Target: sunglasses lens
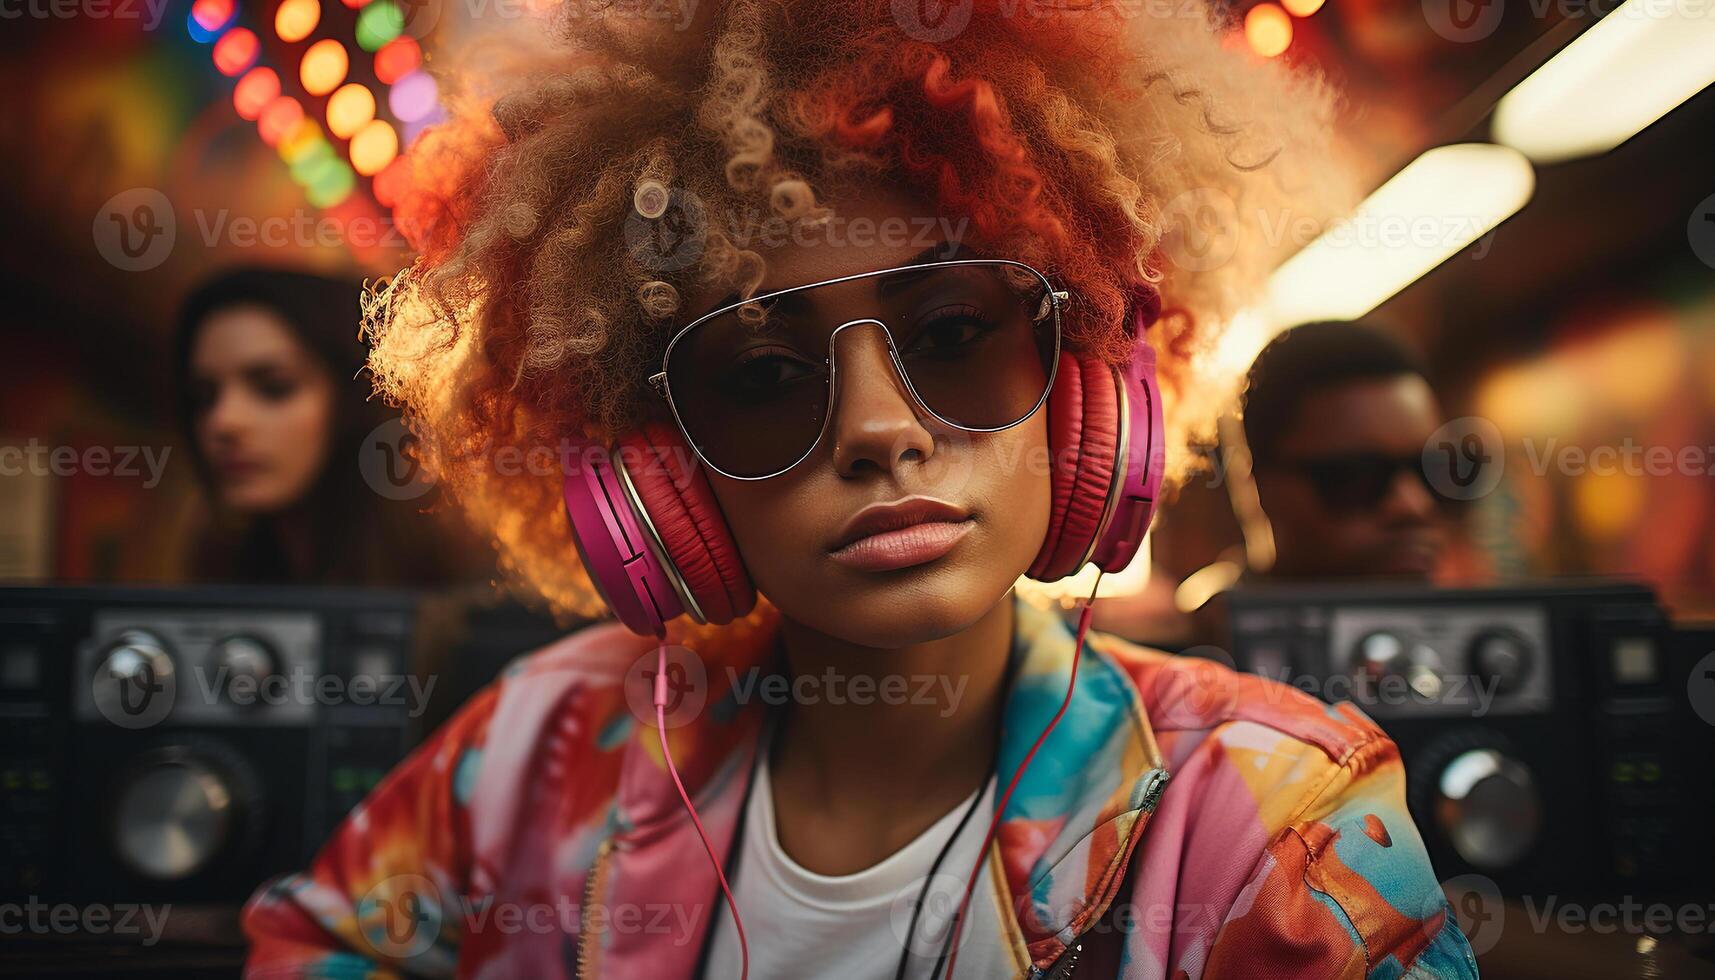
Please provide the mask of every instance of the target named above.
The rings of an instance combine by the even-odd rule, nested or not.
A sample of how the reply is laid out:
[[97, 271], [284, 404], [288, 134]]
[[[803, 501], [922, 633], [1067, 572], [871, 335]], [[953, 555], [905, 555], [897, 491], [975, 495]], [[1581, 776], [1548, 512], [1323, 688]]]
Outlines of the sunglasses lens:
[[681, 424], [706, 460], [733, 476], [762, 477], [786, 470], [810, 451], [823, 427], [828, 404], [830, 339], [839, 325], [860, 319], [880, 320], [886, 327], [908, 382], [926, 407], [947, 422], [968, 429], [999, 429], [1023, 420], [1039, 405], [1048, 388], [1059, 336], [1046, 280], [1026, 267], [1001, 261], [915, 267], [771, 294], [699, 322], [675, 342], [667, 363], [668, 382]]
[[824, 352], [790, 335], [761, 333], [740, 322], [736, 316], [724, 315], [699, 325], [676, 343], [667, 366], [669, 384], [680, 423], [700, 453], [713, 465], [736, 477], [761, 477], [787, 469], [810, 449], [820, 432], [827, 406], [828, 374]]
[[1394, 461], [1385, 458], [1359, 456], [1355, 457], [1318, 461], [1309, 467], [1308, 472], [1325, 504], [1334, 509], [1347, 510], [1370, 510], [1385, 498], [1392, 484], [1396, 470]]

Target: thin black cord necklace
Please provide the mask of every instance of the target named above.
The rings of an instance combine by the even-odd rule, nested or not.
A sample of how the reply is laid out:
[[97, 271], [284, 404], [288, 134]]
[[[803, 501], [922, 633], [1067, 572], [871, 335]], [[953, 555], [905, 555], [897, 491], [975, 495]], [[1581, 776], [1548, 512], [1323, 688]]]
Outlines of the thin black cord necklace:
[[[979, 786], [976, 795], [933, 863], [917, 898], [911, 922], [903, 944], [902, 953], [896, 972], [896, 980], [903, 980], [911, 952], [911, 945], [929, 887], [938, 870], [987, 794], [988, 783], [998, 778], [993, 770], [998, 761], [1004, 729], [1005, 708], [1019, 660], [1016, 649], [1009, 649], [1008, 659], [1000, 685], [1001, 708], [997, 713], [995, 750], [989, 765], [989, 778]], [[763, 736], [759, 764], [766, 766], [774, 761], [781, 733], [791, 713], [790, 706], [779, 716], [771, 719]], [[739, 819], [741, 827], [746, 819], [752, 791], [756, 782], [753, 768], [752, 778], [747, 781]], [[945, 941], [930, 978], [941, 969], [947, 955], [947, 944]], [[705, 968], [708, 949], [712, 943], [704, 942], [704, 963], [699, 966], [699, 976]], [[736, 853], [732, 857], [735, 872], [738, 864]], [[735, 852], [743, 852], [740, 845]]]
[[[987, 781], [979, 789], [976, 797], [936, 859], [919, 894], [894, 980], [904, 980], [905, 970], [911, 954], [911, 945], [929, 887], [938, 869], [987, 793]], [[990, 780], [998, 780], [998, 774], [993, 771], [999, 759], [1004, 731], [1005, 710], [1018, 664], [1017, 651], [1009, 646], [1008, 657], [1000, 685], [1000, 706], [996, 716], [995, 748], [989, 764]], [[930, 976], [931, 980], [939, 971], [947, 955], [946, 948], [951, 936], [950, 931]]]
[[951, 835], [938, 854], [931, 867], [916, 900], [909, 928], [904, 940], [902, 952], [896, 973], [896, 980], [904, 980], [905, 972], [912, 950], [911, 944], [931, 885], [940, 867], [987, 793], [986, 781], [978, 790], [975, 797], [964, 813]]
[[[910, 925], [903, 944], [902, 953], [896, 973], [896, 980], [903, 980], [911, 952], [911, 946], [929, 887], [947, 856], [987, 794], [988, 786], [986, 781], [979, 788], [947, 841], [942, 847], [931, 867], [916, 900]], [[771, 724], [762, 754], [761, 764], [765, 766], [771, 762], [777, 749], [777, 736], [784, 724]], [[748, 799], [753, 780], [746, 790], [746, 804]]]

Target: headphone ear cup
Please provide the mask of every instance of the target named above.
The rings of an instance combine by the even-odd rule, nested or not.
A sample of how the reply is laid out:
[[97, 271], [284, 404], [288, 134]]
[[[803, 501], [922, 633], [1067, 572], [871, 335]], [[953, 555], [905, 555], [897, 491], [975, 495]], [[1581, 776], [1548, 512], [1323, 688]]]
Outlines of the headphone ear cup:
[[696, 468], [696, 457], [674, 429], [652, 421], [639, 432], [628, 433], [619, 440], [620, 456], [670, 565], [669, 573], [677, 576], [707, 622], [721, 625], [750, 612], [755, 603], [755, 591], [712, 490], [702, 472]]
[[1052, 498], [1049, 527], [1042, 546], [1027, 573], [1033, 579], [1050, 583], [1075, 572], [1095, 545], [1115, 474], [1121, 426], [1119, 416], [1120, 402], [1114, 369], [1098, 359], [1085, 359], [1062, 350], [1053, 389], [1048, 399], [1050, 456], [1052, 461]]

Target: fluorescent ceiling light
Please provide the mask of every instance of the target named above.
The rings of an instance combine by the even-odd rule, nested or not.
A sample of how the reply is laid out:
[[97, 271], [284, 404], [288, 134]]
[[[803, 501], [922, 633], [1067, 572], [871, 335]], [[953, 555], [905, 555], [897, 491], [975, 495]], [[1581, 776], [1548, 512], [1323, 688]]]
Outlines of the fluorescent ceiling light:
[[1538, 162], [1551, 162], [1605, 152], [1618, 146], [1715, 81], [1715, 21], [1708, 0], [1627, 0], [1515, 87], [1496, 106], [1492, 127], [1494, 140], [1519, 149]]
[[1526, 205], [1534, 189], [1534, 173], [1529, 161], [1515, 149], [1477, 143], [1440, 146], [1424, 153], [1371, 194], [1351, 216], [1335, 225], [1278, 268], [1270, 280], [1265, 320], [1277, 328], [1320, 319], [1358, 319], [1489, 232]]

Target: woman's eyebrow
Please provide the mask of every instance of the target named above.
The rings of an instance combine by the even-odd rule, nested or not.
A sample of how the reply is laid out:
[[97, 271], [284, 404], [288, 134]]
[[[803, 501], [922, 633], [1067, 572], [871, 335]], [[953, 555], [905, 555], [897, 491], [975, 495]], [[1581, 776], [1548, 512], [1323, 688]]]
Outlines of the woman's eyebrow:
[[950, 261], [959, 259], [988, 257], [980, 254], [966, 241], [955, 239], [929, 246], [908, 261], [904, 265], [915, 265], [938, 261]]
[[[911, 266], [978, 256], [964, 242], [953, 242], [929, 247], [910, 260], [905, 266]], [[890, 277], [879, 284], [879, 292], [884, 296], [909, 287], [921, 281], [925, 275], [931, 274], [933, 270], [904, 273]], [[950, 249], [944, 257], [939, 253], [945, 248]]]
[[250, 380], [266, 379], [276, 377], [284, 377], [292, 375], [294, 370], [292, 365], [280, 360], [269, 358], [265, 358], [246, 362], [239, 367], [238, 373]]

